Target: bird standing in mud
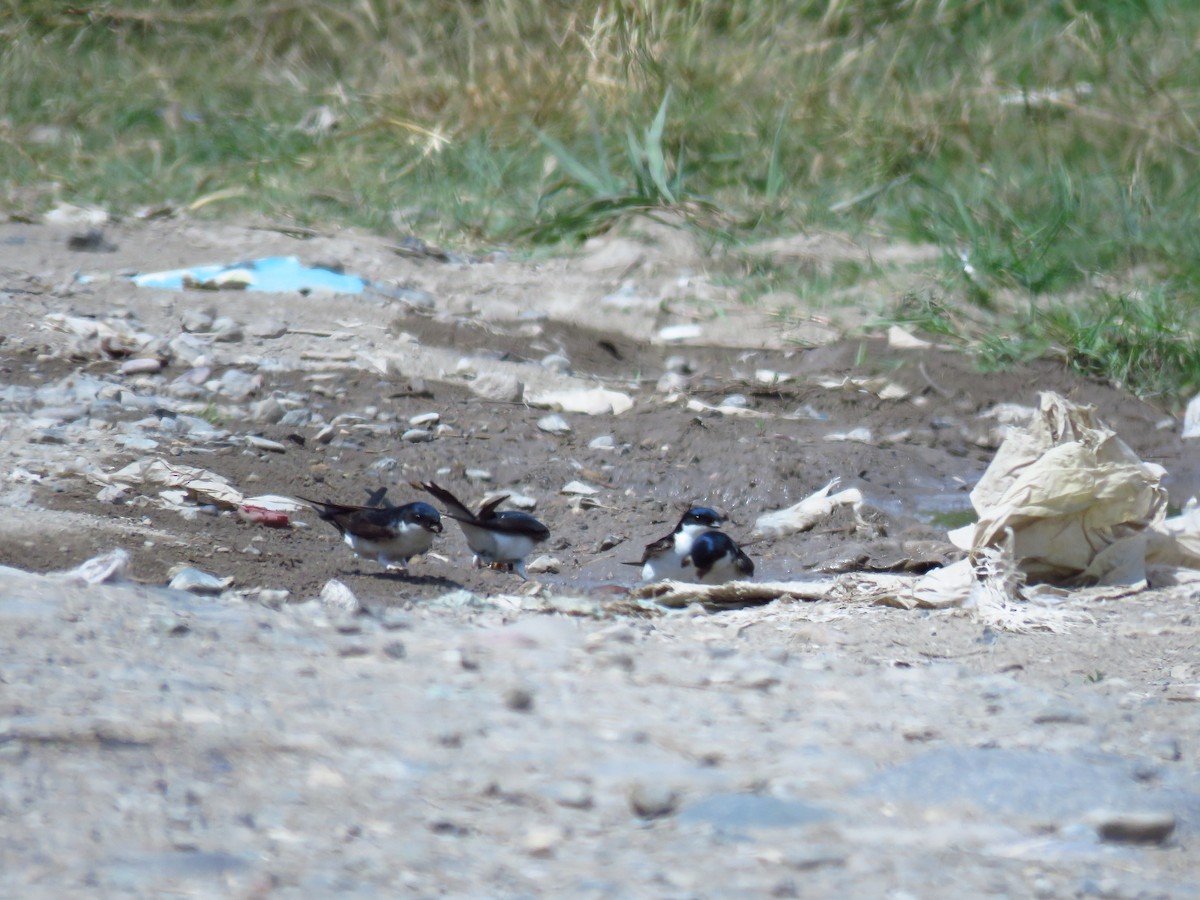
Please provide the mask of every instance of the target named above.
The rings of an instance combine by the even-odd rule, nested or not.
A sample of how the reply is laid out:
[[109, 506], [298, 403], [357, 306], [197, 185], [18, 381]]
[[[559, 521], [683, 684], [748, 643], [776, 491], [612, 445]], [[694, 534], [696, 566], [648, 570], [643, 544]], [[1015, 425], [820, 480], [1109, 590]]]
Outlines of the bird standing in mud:
[[[431, 549], [435, 535], [443, 530], [440, 513], [432, 505], [419, 501], [396, 506], [355, 506], [296, 497], [314, 507], [322, 520], [332, 524], [355, 553], [361, 557], [372, 558], [389, 571], [407, 572], [407, 562], [413, 557], [427, 552]], [[378, 491], [373, 497], [383, 497]]]
[[686, 573], [691, 570], [682, 580], [693, 580], [702, 584], [720, 584], [728, 581], [751, 578], [754, 572], [754, 563], [729, 536], [719, 531], [712, 530], [701, 533], [692, 543], [690, 551], [681, 564]]
[[447, 517], [455, 519], [459, 524], [478, 565], [502, 565], [527, 580], [524, 560], [537, 544], [546, 540], [551, 533], [545, 525], [529, 514], [515, 510], [496, 512], [496, 508], [509, 497], [503, 495], [484, 502], [474, 514], [448, 490], [433, 482], [412, 482], [413, 486], [429, 493], [445, 505]]
[[672, 532], [646, 545], [640, 561], [623, 563], [641, 567], [642, 581], [674, 580], [688, 580], [688, 574], [684, 566], [696, 537], [707, 531], [719, 528], [723, 523], [723, 519], [716, 511], [706, 507], [691, 507], [685, 512]]

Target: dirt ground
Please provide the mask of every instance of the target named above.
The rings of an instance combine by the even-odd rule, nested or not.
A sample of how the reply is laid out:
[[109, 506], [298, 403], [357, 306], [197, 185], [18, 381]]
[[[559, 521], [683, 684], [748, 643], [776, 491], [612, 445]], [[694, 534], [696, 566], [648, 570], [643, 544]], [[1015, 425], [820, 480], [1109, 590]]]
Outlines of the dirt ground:
[[[792, 504], [836, 478], [865, 495], [862, 518], [844, 508], [807, 534], [746, 544], [763, 581], [878, 569], [918, 571], [958, 557], [944, 536], [970, 512], [969, 493], [999, 444], [998, 406], [1035, 406], [1043, 389], [1089, 404], [1143, 458], [1166, 467], [1173, 506], [1200, 491], [1200, 469], [1174, 418], [1116, 388], [1074, 376], [1053, 360], [985, 374], [964, 354], [837, 337], [867, 314], [850, 304], [802, 317], [741, 305], [720, 277], [726, 262], [670, 230], [599, 239], [571, 257], [531, 260], [447, 258], [357, 234], [300, 237], [241, 226], [165, 221], [109, 226], [110, 253], [70, 249], [71, 230], [24, 224], [0, 225], [1, 564], [30, 573], [59, 572], [119, 546], [131, 554], [127, 581], [87, 589], [9, 571], [2, 601], [0, 749], [9, 759], [0, 800], [3, 868], [17, 897], [95, 889], [100, 895], [313, 896], [321, 895], [699, 897], [748, 896], [1199, 896], [1197, 594], [1181, 588], [1085, 606], [1086, 620], [1063, 633], [1012, 634], [984, 627], [967, 611], [908, 611], [855, 604], [775, 603], [745, 611], [630, 614], [621, 606], [643, 544], [667, 532], [690, 501], [727, 513], [731, 535], [745, 540], [758, 514]], [[184, 516], [149, 488], [112, 500], [93, 477], [149, 456], [212, 471], [243, 491], [359, 503], [380, 486], [394, 503], [418, 498], [408, 482], [434, 478], [472, 504], [492, 491], [527, 498], [553, 535], [535, 555], [553, 558], [527, 585], [511, 574], [473, 568], [460, 530], [449, 520], [432, 553], [398, 576], [356, 557], [314, 513], [296, 513], [290, 528], [268, 528], [223, 511]], [[337, 264], [391, 292], [331, 297], [137, 289], [120, 274], [271, 255]], [[562, 414], [569, 431], [546, 431], [538, 394], [603, 386], [633, 401], [622, 414]], [[168, 359], [163, 371], [121, 374], [128, 361], [53, 316], [102, 322], [147, 336], [133, 355]], [[240, 329], [185, 360], [162, 349], [201, 311]], [[1142, 843], [1104, 838], [1099, 819], [1150, 813], [1174, 816], [1171, 836]], [[164, 588], [180, 564], [232, 580], [226, 595], [203, 598]], [[27, 392], [84, 376], [104, 382], [106, 407], [68, 393], [56, 404]], [[342, 581], [374, 615], [343, 616], [315, 601], [330, 578]], [[262, 380], [237, 399], [206, 387], [232, 369]], [[192, 414], [223, 432], [205, 441], [166, 425]], [[405, 440], [413, 416], [437, 413], [426, 440]], [[572, 481], [592, 488], [585, 502], [562, 489]]]

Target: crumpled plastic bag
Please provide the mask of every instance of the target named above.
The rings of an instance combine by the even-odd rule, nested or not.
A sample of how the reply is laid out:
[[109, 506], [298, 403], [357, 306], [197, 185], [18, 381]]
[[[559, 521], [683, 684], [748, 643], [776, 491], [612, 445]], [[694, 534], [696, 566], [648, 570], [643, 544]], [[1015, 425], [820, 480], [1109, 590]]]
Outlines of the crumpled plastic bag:
[[225, 478], [213, 472], [196, 467], [173, 463], [158, 457], [145, 457], [111, 473], [93, 472], [88, 475], [89, 481], [104, 485], [138, 485], [159, 484], [168, 489], [182, 489], [185, 493], [185, 497], [197, 503], [212, 503], [221, 508], [236, 509], [244, 502], [244, 495]]
[[1148, 534], [1164, 522], [1168, 497], [1161, 483], [1165, 471], [1161, 466], [1141, 461], [1125, 442], [1099, 420], [1093, 407], [1077, 405], [1052, 392], [1040, 394], [1040, 408], [1029, 425], [1012, 429], [970, 497], [980, 519], [973, 525], [950, 533], [950, 540], [976, 557], [984, 550], [1008, 543], [1020, 571], [1032, 582], [1101, 585], [1144, 583]]

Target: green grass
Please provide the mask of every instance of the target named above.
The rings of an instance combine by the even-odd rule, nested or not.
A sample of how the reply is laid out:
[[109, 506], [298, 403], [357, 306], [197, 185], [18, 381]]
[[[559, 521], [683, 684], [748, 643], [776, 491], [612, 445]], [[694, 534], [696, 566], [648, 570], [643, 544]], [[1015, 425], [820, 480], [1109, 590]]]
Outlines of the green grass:
[[[924, 315], [900, 297], [891, 315], [944, 330], [991, 365], [1045, 351], [1173, 405], [1196, 386], [1200, 244], [1200, 6], [1163, 0], [1116, 0], [1101, 4], [966, 0], [956, 3], [842, 2], [607, 0], [585, 5], [514, 0], [438, 3], [427, 0], [224, 0], [204, 5], [171, 0], [69, 4], [0, 0], [0, 206], [14, 216], [36, 216], [59, 201], [99, 204], [120, 215], [166, 202], [212, 218], [258, 216], [309, 225], [352, 225], [384, 233], [407, 229], [446, 243], [525, 245], [580, 241], [640, 213], [691, 226], [730, 246], [811, 228], [937, 245], [942, 262], [925, 268]], [[843, 285], [846, 275], [748, 261], [747, 295], [760, 283], [808, 299]], [[302, 128], [324, 106], [334, 126]]]

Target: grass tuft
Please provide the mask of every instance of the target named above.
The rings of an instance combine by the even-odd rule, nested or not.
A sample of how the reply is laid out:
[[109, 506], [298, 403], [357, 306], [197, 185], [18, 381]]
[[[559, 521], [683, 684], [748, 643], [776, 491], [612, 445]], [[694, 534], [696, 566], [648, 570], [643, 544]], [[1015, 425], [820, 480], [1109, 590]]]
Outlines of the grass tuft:
[[[799, 2], [761, 0], [687, 5], [669, 0], [603, 0], [586, 6], [515, 0], [447, 4], [424, 0], [224, 0], [202, 5], [176, 0], [69, 5], [0, 0], [0, 208], [33, 217], [60, 201], [102, 204], [117, 216], [166, 202], [209, 216], [257, 215], [309, 224], [353, 225], [379, 231], [418, 230], [437, 240], [473, 243], [575, 241], [647, 212], [745, 242], [813, 229], [936, 244], [943, 260], [927, 278], [967, 345], [990, 319], [994, 359], [1062, 343], [1075, 363], [1131, 385], [1153, 382], [1139, 357], [1167, 367], [1150, 391], [1190, 391], [1189, 356], [1111, 298], [1167, 298], [1192, 325], [1200, 278], [1200, 58], [1200, 6], [1153, 0], [1108, 4]], [[1101, 328], [1101, 314], [1118, 316], [1124, 333], [1151, 344], [1141, 355]], [[786, 289], [803, 298], [824, 290], [817, 276], [797, 270]]]

